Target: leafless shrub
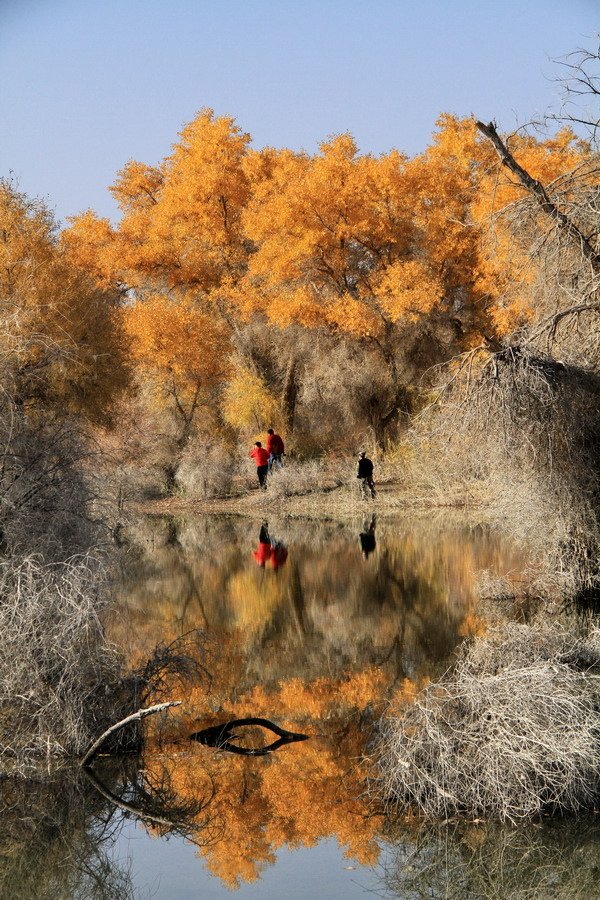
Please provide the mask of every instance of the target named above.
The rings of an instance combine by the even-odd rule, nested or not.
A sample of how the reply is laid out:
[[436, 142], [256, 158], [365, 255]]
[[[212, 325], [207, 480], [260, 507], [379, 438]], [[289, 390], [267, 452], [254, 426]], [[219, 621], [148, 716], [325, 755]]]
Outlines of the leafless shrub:
[[22, 554], [30, 552], [43, 553], [51, 560], [61, 559], [95, 544], [99, 534], [99, 522], [93, 517], [90, 505], [95, 496], [93, 481], [85, 475], [86, 462], [94, 452], [79, 425], [71, 418], [47, 413], [41, 416], [29, 415], [6, 399], [0, 406], [0, 525], [4, 552]]
[[407, 470], [413, 484], [438, 496], [453, 497], [459, 484], [463, 498], [487, 504], [486, 517], [514, 539], [530, 543], [533, 579], [538, 579], [537, 590], [571, 595], [583, 585], [593, 585], [599, 578], [600, 532], [600, 377], [594, 372], [517, 346], [491, 354], [481, 351], [464, 360], [464, 366], [444, 392], [439, 405], [427, 411], [412, 432], [408, 443]]
[[194, 447], [188, 448], [184, 454], [175, 474], [176, 489], [188, 496], [206, 499], [224, 497], [232, 492], [236, 477], [239, 473], [239, 461], [236, 455], [232, 454], [225, 446], [204, 446], [200, 440]]
[[592, 807], [600, 792], [600, 634], [596, 632], [583, 642], [556, 628], [535, 628], [511, 623], [485, 639], [477, 639], [464, 653], [452, 671], [440, 681], [425, 688], [410, 706], [384, 723], [380, 751], [384, 794], [397, 804], [413, 807], [428, 818], [446, 818], [458, 814], [491, 816], [511, 820], [538, 814], [545, 810], [573, 811]]
[[118, 656], [105, 640], [100, 617], [106, 603], [102, 566], [91, 557], [76, 557], [66, 562], [50, 565], [33, 556], [19, 560], [0, 562], [0, 629], [3, 637], [0, 643], [0, 755], [8, 754], [23, 759], [31, 756], [79, 753], [106, 724], [114, 712], [112, 695], [120, 675]]
[[348, 476], [353, 473], [353, 467], [349, 465], [347, 472], [342, 459], [335, 464], [329, 464], [324, 460], [312, 460], [304, 462], [291, 461], [282, 469], [275, 468], [268, 479], [268, 490], [270, 496], [282, 498], [330, 491], [346, 483], [350, 480]]
[[600, 127], [600, 116], [597, 103], [600, 98], [600, 35], [596, 35], [596, 44], [592, 49], [580, 48], [555, 61], [562, 67], [557, 81], [562, 89], [562, 103], [559, 112], [547, 115], [549, 120], [577, 128], [583, 126], [588, 133], [593, 146], [598, 146], [598, 134]]

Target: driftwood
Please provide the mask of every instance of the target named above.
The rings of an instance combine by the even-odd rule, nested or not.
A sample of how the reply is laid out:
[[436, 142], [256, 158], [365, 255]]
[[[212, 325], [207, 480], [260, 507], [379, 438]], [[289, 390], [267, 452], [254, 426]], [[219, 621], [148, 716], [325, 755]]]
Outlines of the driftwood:
[[169, 708], [181, 705], [181, 701], [169, 701], [146, 708], [141, 709], [116, 723], [106, 730], [89, 748], [81, 761], [81, 766], [85, 767], [90, 765], [93, 759], [107, 739], [127, 725], [135, 721], [139, 721], [144, 718], [155, 713], [165, 710]]
[[485, 124], [476, 120], [476, 127], [493, 145], [503, 165], [507, 167], [517, 178], [523, 187], [532, 194], [542, 210], [554, 220], [559, 228], [567, 234], [580, 248], [583, 255], [590, 263], [595, 274], [600, 274], [600, 255], [596, 252], [589, 239], [567, 215], [556, 206], [542, 183], [530, 175], [516, 160], [506, 145], [499, 136], [494, 123]]

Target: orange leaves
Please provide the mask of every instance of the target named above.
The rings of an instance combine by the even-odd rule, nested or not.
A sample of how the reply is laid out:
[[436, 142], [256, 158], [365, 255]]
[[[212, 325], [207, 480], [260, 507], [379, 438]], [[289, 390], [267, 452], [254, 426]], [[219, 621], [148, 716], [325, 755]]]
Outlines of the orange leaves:
[[229, 367], [227, 356], [227, 335], [223, 325], [185, 300], [177, 302], [160, 295], [154, 295], [125, 309], [123, 313], [124, 324], [131, 341], [132, 355], [139, 368], [155, 379], [158, 388], [169, 379], [175, 382], [183, 393], [195, 391], [197, 386], [208, 388], [220, 383], [226, 377]]
[[[111, 284], [134, 293], [137, 301], [159, 294], [200, 310], [210, 339], [212, 319], [222, 321], [224, 330], [217, 340], [235, 354], [235, 329], [258, 316], [279, 327], [326, 328], [350, 339], [370, 342], [383, 353], [386, 366], [402, 348], [402, 328], [434, 315], [436, 327], [445, 317], [450, 351], [481, 341], [481, 333], [500, 336], [513, 330], [533, 315], [531, 285], [537, 274], [528, 245], [517, 246], [506, 220], [524, 192], [504, 170], [470, 118], [441, 115], [429, 148], [409, 160], [397, 150], [377, 156], [360, 153], [350, 134], [337, 135], [322, 143], [314, 155], [270, 148], [251, 150], [250, 137], [232, 120], [203, 109], [181, 132], [170, 154], [157, 167], [128, 161], [111, 189], [124, 215], [116, 228], [88, 212], [75, 219], [62, 237], [73, 263], [89, 272], [103, 287]], [[544, 142], [529, 136], [512, 136], [511, 150], [532, 175], [548, 184], [580, 162], [588, 151], [565, 129]], [[263, 386], [247, 383], [241, 373], [232, 382], [224, 373], [222, 388], [229, 379], [226, 419], [238, 427], [256, 426], [256, 403], [269, 407], [261, 419], [276, 415]], [[165, 371], [211, 371], [211, 377], [221, 377], [210, 361], [194, 359], [193, 339], [179, 321], [177, 341], [168, 325], [161, 341], [170, 345], [168, 361], [158, 342], [151, 344]], [[137, 345], [157, 323], [155, 307], [146, 304], [126, 319], [134, 321]], [[547, 225], [535, 223], [543, 237]], [[144, 329], [142, 308], [150, 320]]]
[[158, 202], [164, 181], [163, 172], [159, 169], [131, 160], [125, 166], [118, 174], [117, 180], [110, 190], [122, 211], [126, 213], [138, 209], [150, 208]]
[[99, 422], [109, 418], [113, 401], [126, 385], [129, 375], [125, 359], [126, 342], [116, 308], [117, 296], [100, 288], [79, 266], [68, 246], [57, 240], [52, 217], [43, 204], [29, 200], [5, 183], [0, 183], [0, 294], [3, 300], [0, 341], [4, 363], [12, 366], [15, 373], [19, 372], [21, 402], [53, 404], [84, 414]]
[[118, 236], [112, 228], [108, 219], [99, 218], [93, 211], [89, 210], [77, 217], [70, 219], [70, 227], [61, 233], [61, 242], [73, 264], [92, 276], [102, 286], [109, 287], [115, 283], [114, 271], [119, 257]]
[[421, 315], [428, 312], [443, 299], [444, 289], [440, 279], [433, 275], [430, 270], [415, 259], [407, 262], [399, 261], [385, 270], [379, 283], [379, 292], [382, 304], [387, 316], [394, 321], [402, 319], [415, 320]]
[[[229, 118], [214, 118], [211, 111], [202, 111], [181, 133], [171, 155], [157, 168], [133, 161], [127, 163], [111, 189], [123, 212], [123, 217], [112, 237], [118, 248], [118, 253], [111, 252], [110, 242], [100, 234], [98, 222], [88, 213], [73, 219], [66, 240], [80, 248], [82, 260], [85, 247], [94, 247], [100, 261], [99, 269], [103, 277], [110, 271], [113, 281], [147, 289], [149, 285], [208, 292], [245, 267], [246, 250], [240, 226], [241, 212], [249, 198], [249, 184], [243, 164], [249, 139]], [[88, 254], [86, 260], [92, 272], [99, 267]]]
[[[512, 222], [519, 214], [523, 201], [530, 199], [526, 191], [496, 158], [481, 176], [478, 191], [472, 202], [472, 214], [480, 232], [479, 264], [475, 274], [479, 291], [486, 296], [492, 320], [499, 336], [508, 334], [531, 319], [535, 314], [533, 285], [540, 274], [535, 252], [551, 232], [551, 223], [539, 210], [533, 209], [529, 223], [530, 239], [516, 241]], [[508, 141], [511, 152], [527, 172], [547, 187], [585, 160], [588, 151], [568, 129], [563, 129], [550, 139], [541, 141], [529, 136], [512, 136]], [[561, 202], [569, 200], [566, 195]]]
[[474, 613], [468, 613], [461, 625], [458, 633], [463, 637], [480, 637], [486, 633], [486, 625], [483, 619], [478, 615]]

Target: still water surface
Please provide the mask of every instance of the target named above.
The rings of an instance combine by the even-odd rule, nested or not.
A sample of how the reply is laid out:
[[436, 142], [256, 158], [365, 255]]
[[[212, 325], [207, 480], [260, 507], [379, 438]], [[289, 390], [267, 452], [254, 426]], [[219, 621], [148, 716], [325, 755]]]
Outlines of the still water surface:
[[[133, 666], [144, 660], [157, 644], [179, 640], [184, 651], [199, 653], [200, 669], [167, 679], [167, 697], [184, 701], [165, 723], [149, 722], [147, 747], [141, 760], [96, 762], [97, 785], [78, 770], [58, 774], [41, 786], [23, 785], [2, 796], [4, 837], [0, 862], [1, 897], [162, 898], [248, 897], [351, 898], [374, 895], [409, 898], [598, 897], [600, 877], [597, 859], [599, 828], [594, 820], [505, 829], [467, 823], [423, 830], [386, 820], [367, 785], [376, 723], [396, 705], [408, 702], [419, 684], [442, 673], [463, 639], [486, 628], [476, 601], [477, 583], [492, 576], [518, 577], [520, 556], [483, 530], [463, 524], [362, 519], [344, 524], [272, 517], [268, 523], [241, 517], [208, 517], [181, 520], [148, 518], [129, 531], [123, 551], [118, 614], [110, 624], [110, 636], [123, 647]], [[310, 738], [256, 757], [230, 753], [189, 740], [189, 734], [249, 715], [267, 719]], [[260, 727], [235, 732], [240, 748], [262, 748], [274, 739]]]
[[[145, 775], [149, 782], [169, 785], [180, 804], [200, 804], [192, 845], [172, 840], [170, 844], [127, 829], [118, 845], [132, 856], [137, 887], [153, 885], [159, 896], [224, 896], [234, 887], [243, 896], [277, 896], [283, 888], [288, 896], [354, 897], [383, 887], [383, 871], [388, 870], [384, 820], [365, 792], [368, 750], [375, 723], [391, 703], [404, 702], [416, 684], [443, 671], [461, 639], [481, 626], [475, 607], [475, 585], [482, 572], [515, 573], [517, 557], [480, 529], [439, 527], [390, 521], [379, 523], [370, 515], [349, 524], [275, 518], [268, 522], [213, 517], [181, 521], [150, 519], [135, 541], [144, 545], [143, 553], [132, 551], [124, 569], [120, 615], [112, 636], [129, 649], [133, 662], [144, 657], [158, 641], [167, 642], [198, 627], [207, 636], [205, 664], [211, 678], [183, 688], [185, 714], [175, 718], [171, 745], [146, 752]], [[258, 715], [310, 736], [309, 742], [284, 747], [267, 758], [251, 759], [176, 742], [184, 735], [234, 718]], [[256, 748], [267, 738], [247, 728], [238, 743]]]

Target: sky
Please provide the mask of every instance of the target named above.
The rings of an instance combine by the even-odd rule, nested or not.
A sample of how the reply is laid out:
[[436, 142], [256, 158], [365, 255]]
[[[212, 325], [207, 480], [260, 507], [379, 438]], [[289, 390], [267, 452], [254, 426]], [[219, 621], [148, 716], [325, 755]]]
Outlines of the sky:
[[580, 46], [592, 47], [600, 26], [600, 0], [317, 0], [0, 0], [0, 176], [16, 178], [21, 191], [45, 199], [61, 221], [89, 207], [114, 219], [118, 212], [107, 187], [129, 158], [155, 165], [168, 153], [183, 125], [205, 106], [235, 118], [257, 147], [272, 146], [315, 151], [319, 142], [336, 133], [351, 131], [362, 152], [382, 153], [394, 147], [411, 155], [425, 149], [441, 111], [495, 120], [507, 131], [558, 105], [555, 59]]

